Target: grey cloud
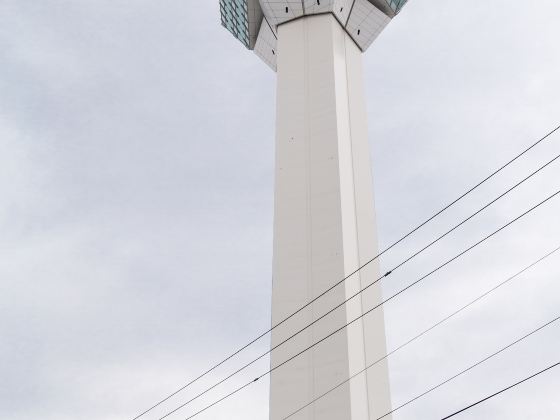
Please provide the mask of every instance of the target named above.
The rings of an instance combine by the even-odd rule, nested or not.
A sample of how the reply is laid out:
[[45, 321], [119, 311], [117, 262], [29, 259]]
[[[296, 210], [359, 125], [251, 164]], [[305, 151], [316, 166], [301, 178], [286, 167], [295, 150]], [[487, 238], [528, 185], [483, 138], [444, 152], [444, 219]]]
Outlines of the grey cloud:
[[[101, 1], [89, 2], [7, 0], [0, 2], [0, 326], [0, 417], [14, 419], [127, 419], [269, 326], [274, 127], [274, 74], [219, 26], [217, 2], [171, 1]], [[558, 3], [546, 0], [536, 8], [509, 1], [473, 2], [411, 1], [364, 57], [380, 245], [385, 247], [559, 122]], [[557, 307], [559, 262], [557, 257], [390, 360], [394, 404], [398, 404], [555, 314]], [[386, 307], [389, 348], [395, 346], [555, 246], [560, 233], [557, 200]], [[557, 326], [401, 412], [394, 419], [433, 418], [447, 413], [552, 361], [559, 351]], [[384, 287], [387, 296], [558, 188], [559, 170], [557, 164], [398, 273]], [[558, 134], [381, 261], [387, 269], [505, 189], [560, 150]], [[528, 418], [533, 407], [537, 419], [560, 410], [552, 392], [559, 386], [557, 373], [553, 373], [476, 409], [467, 418]], [[267, 411], [266, 380], [199, 418], [206, 419], [266, 418]], [[267, 350], [265, 340], [251, 354]], [[244, 377], [266, 368], [266, 361]], [[172, 403], [188, 399], [188, 392]]]

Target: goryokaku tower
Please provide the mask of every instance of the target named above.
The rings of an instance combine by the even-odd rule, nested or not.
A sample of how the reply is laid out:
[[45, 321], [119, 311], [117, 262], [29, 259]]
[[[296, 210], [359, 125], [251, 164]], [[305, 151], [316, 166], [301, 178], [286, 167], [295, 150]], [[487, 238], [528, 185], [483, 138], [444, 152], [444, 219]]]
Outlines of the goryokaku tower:
[[[272, 325], [276, 324], [377, 255], [378, 250], [362, 64], [362, 54], [403, 6], [406, 0], [220, 0], [222, 24], [249, 49], [253, 50], [269, 66], [277, 72], [277, 106], [272, 305]], [[270, 381], [270, 420], [281, 420], [359, 371], [386, 355], [385, 328], [381, 307], [273, 372]], [[296, 420], [373, 420], [390, 411], [391, 405], [387, 364], [383, 361], [289, 418]], [[276, 366], [372, 308], [381, 301], [381, 288], [378, 283], [271, 353], [271, 367]], [[374, 261], [284, 324], [273, 330], [272, 345], [279, 343], [379, 278], [379, 266]]]

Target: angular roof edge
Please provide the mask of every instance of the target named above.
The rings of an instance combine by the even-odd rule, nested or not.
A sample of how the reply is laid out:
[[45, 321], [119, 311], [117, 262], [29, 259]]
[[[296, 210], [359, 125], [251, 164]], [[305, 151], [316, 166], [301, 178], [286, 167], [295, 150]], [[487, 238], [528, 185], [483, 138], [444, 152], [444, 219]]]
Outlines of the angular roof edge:
[[287, 0], [219, 0], [222, 25], [226, 28], [249, 49], [254, 51], [267, 65], [276, 70], [277, 27], [282, 24], [305, 16], [318, 14], [331, 13], [338, 21], [362, 51], [366, 50], [382, 31], [392, 18], [399, 13], [408, 0], [324, 0], [322, 4], [307, 0], [299, 2]]

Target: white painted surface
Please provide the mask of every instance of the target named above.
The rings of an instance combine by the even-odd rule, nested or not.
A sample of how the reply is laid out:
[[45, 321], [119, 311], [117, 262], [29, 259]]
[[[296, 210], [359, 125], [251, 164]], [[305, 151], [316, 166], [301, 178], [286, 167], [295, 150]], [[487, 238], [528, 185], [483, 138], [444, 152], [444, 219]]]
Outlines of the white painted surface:
[[392, 19], [367, 0], [356, 0], [346, 26], [347, 31], [360, 47], [365, 52], [373, 42], [380, 34], [390, 21]]
[[277, 62], [276, 59], [277, 42], [276, 37], [272, 29], [264, 19], [263, 20], [256, 43], [254, 49], [255, 54], [261, 58], [265, 63], [275, 71]]
[[300, 17], [304, 15], [303, 4], [301, 0], [260, 0], [261, 7], [265, 15], [268, 19], [271, 25], [275, 26], [287, 21]]
[[[377, 254], [377, 244], [362, 71], [361, 51], [331, 14], [301, 18], [278, 27], [278, 79], [275, 202], [272, 321], [274, 325]], [[271, 378], [270, 420], [280, 420], [386, 353], [382, 311], [378, 310], [273, 372]], [[293, 419], [356, 420], [376, 419], [391, 408], [386, 364], [381, 364], [366, 375], [361, 375], [296, 415]], [[342, 326], [379, 302], [381, 289], [376, 285], [272, 353], [271, 363], [273, 367]], [[379, 277], [378, 264], [373, 263], [285, 324], [275, 330], [271, 339], [274, 346]]]
[[368, 0], [322, 0], [318, 5], [316, 0], [307, 0], [296, 2], [292, 0], [261, 0], [261, 5], [264, 13], [264, 17], [254, 50], [259, 57], [274, 70], [276, 70], [276, 61], [277, 45], [276, 34], [278, 26], [303, 17], [331, 13], [363, 52], [366, 51], [392, 19], [380, 9], [381, 5], [388, 7], [384, 0], [377, 1], [378, 8]]

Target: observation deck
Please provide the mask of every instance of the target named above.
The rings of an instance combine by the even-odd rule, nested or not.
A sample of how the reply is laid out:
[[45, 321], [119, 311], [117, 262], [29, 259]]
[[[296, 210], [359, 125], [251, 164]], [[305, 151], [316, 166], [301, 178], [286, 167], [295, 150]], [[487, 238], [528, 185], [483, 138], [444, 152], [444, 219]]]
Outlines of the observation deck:
[[263, 61], [276, 71], [277, 37], [277, 29], [279, 25], [305, 16], [325, 14], [332, 14], [356, 44], [362, 52], [368, 49], [373, 42], [393, 17], [397, 15], [408, 0], [233, 0], [220, 0], [220, 8], [222, 25], [227, 28], [230, 32], [250, 50], [254, 51]]

